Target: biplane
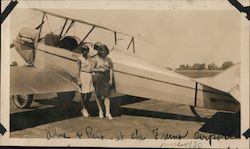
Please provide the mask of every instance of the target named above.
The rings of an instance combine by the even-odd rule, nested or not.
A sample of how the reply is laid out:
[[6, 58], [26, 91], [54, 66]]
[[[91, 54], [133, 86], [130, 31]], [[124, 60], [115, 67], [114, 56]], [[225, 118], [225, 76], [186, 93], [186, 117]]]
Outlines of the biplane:
[[[64, 16], [47, 11], [33, 9], [42, 13], [42, 19], [40, 24], [34, 29], [26, 28], [21, 29], [13, 43], [15, 49], [28, 64], [25, 66], [11, 66], [10, 71], [10, 94], [13, 99], [16, 106], [20, 108], [27, 108], [31, 105], [34, 95], [48, 93], [57, 93], [58, 98], [62, 99], [62, 102], [71, 101], [74, 97], [78, 87], [75, 81], [77, 70], [76, 56], [79, 55], [79, 48], [84, 44], [94, 44], [86, 42], [86, 38], [97, 28], [113, 33], [114, 41], [114, 45], [110, 52], [109, 57], [113, 60], [114, 66], [114, 79], [116, 92], [128, 95], [189, 105], [193, 106], [225, 110], [230, 111], [240, 111], [240, 64], [236, 64], [223, 72], [211, 78], [193, 79], [153, 64], [136, 55], [135, 52], [135, 44], [136, 40], [140, 40], [140, 36], [120, 32], [111, 28], [99, 25], [85, 21]], [[64, 19], [61, 30], [59, 34], [48, 33], [42, 36], [42, 32], [45, 19], [48, 15]], [[82, 39], [74, 36], [66, 35], [74, 23], [84, 24], [92, 27]], [[119, 33], [130, 38], [127, 48], [134, 49], [129, 53], [124, 51], [128, 50], [120, 48], [117, 36]]]

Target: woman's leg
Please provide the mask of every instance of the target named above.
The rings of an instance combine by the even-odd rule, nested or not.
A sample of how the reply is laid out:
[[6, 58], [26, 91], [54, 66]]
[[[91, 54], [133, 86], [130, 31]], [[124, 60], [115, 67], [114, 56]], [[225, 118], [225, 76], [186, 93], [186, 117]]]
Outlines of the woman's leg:
[[97, 97], [96, 102], [98, 107], [99, 113], [99, 117], [102, 118], [104, 117], [103, 114], [102, 106], [101, 105], [102, 101], [101, 96], [96, 95], [98, 96]]
[[88, 109], [89, 104], [92, 93], [93, 92], [88, 92], [90, 93], [86, 93], [85, 97], [85, 101], [84, 104], [86, 109]]
[[81, 93], [81, 97], [82, 107], [84, 109], [86, 109], [86, 100], [85, 102], [86, 94], [85, 93]]
[[81, 111], [84, 117], [88, 117], [89, 115], [89, 114], [86, 108], [87, 104], [87, 99], [85, 99], [89, 96], [85, 93], [86, 94], [81, 93], [82, 103], [82, 111]]
[[104, 101], [105, 109], [106, 110], [106, 114], [105, 114], [108, 119], [113, 119], [113, 118], [110, 112], [110, 100], [107, 96]]

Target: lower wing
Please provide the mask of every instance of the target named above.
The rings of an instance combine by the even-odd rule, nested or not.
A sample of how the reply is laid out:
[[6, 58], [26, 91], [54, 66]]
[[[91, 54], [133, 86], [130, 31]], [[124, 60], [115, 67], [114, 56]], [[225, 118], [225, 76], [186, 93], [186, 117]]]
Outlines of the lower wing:
[[78, 87], [75, 82], [64, 74], [59, 74], [61, 73], [52, 70], [46, 69], [40, 69], [32, 67], [19, 67], [15, 66], [10, 68], [10, 95], [15, 95], [36, 94], [49, 93], [62, 92], [75, 91], [79, 88]]

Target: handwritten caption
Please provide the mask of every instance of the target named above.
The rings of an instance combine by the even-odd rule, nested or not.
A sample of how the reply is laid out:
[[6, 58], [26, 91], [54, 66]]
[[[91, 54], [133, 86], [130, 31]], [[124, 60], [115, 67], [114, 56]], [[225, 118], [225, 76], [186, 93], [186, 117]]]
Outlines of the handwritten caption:
[[[124, 139], [143, 140], [147, 139], [164, 140], [169, 140], [173, 139], [175, 140], [179, 140], [183, 139], [187, 137], [189, 133], [189, 131], [187, 131], [181, 134], [173, 134], [166, 132], [162, 131], [158, 128], [156, 128], [152, 129], [150, 136], [146, 136], [143, 132], [138, 129], [134, 129], [129, 134], [127, 131], [125, 135], [122, 131], [118, 133], [112, 137], [108, 137], [103, 134], [97, 130], [96, 130], [90, 126], [88, 126], [83, 129], [82, 130], [70, 135], [65, 132], [61, 132], [59, 131], [55, 128], [50, 129], [46, 132], [46, 136], [48, 140], [52, 139], [53, 138], [76, 138], [83, 139], [81, 138], [94, 139], [101, 139], [99, 140], [107, 139], [111, 139], [117, 141], [123, 141]], [[220, 135], [208, 134], [203, 134], [198, 131], [194, 133], [193, 139], [198, 140], [205, 140], [209, 142], [210, 146], [212, 145], [212, 140], [219, 140], [224, 139], [226, 140], [231, 139], [235, 139], [235, 137], [224, 136]], [[163, 143], [160, 147], [175, 145], [175, 146], [184, 147], [190, 147], [188, 148], [195, 147], [199, 147], [198, 148], [202, 147], [202, 143], [198, 141], [189, 141], [185, 142], [180, 142], [173, 144]]]

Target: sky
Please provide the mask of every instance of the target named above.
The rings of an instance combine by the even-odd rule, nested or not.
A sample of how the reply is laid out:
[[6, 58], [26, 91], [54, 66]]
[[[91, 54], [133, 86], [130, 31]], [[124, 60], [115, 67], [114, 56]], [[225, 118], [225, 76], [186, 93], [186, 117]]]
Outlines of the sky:
[[[139, 35], [140, 39], [135, 39], [136, 54], [156, 64], [166, 67], [176, 68], [181, 64], [206, 63], [208, 64], [214, 62], [218, 65], [220, 65], [225, 61], [232, 61], [236, 63], [240, 62], [241, 34], [241, 26], [240, 15], [237, 11], [223, 10], [99, 10], [69, 10], [51, 9], [47, 11], [83, 20], [115, 29], [122, 32]], [[42, 14], [29, 9], [14, 9], [11, 15], [11, 23], [10, 27], [11, 31], [11, 39], [15, 38], [19, 29], [23, 27], [28, 27], [35, 28], [41, 22]], [[114, 41], [113, 33], [97, 29], [87, 38], [88, 41], [93, 42], [99, 41], [107, 44], [109, 48], [112, 48]], [[43, 32], [53, 31], [63, 26], [64, 20], [48, 16], [49, 23], [44, 24]], [[88, 32], [91, 27], [85, 25], [77, 24], [70, 30], [69, 34], [82, 38]], [[118, 35], [119, 41], [117, 43], [126, 48], [129, 42], [130, 38], [122, 35]]]

